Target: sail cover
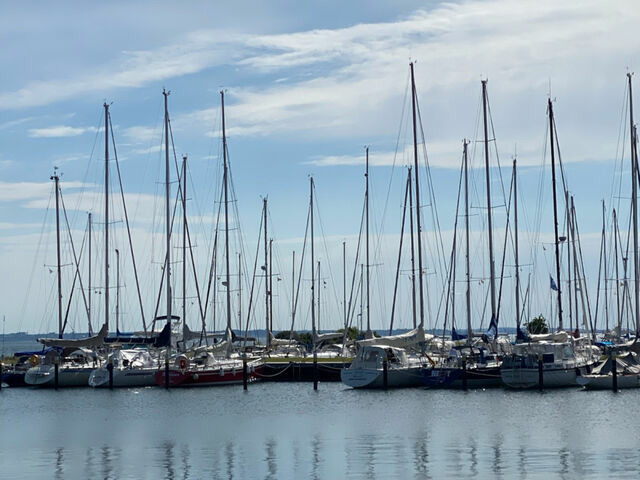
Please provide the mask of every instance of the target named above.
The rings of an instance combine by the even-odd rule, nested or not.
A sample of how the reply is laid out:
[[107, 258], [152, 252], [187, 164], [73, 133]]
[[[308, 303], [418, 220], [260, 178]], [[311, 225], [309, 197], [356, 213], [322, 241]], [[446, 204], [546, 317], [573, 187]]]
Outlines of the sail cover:
[[415, 329], [402, 334], [368, 339], [360, 340], [356, 343], [360, 346], [371, 345], [382, 345], [403, 348], [408, 348], [415, 347], [419, 344], [434, 337], [433, 335], [425, 334], [423, 327], [419, 327]]
[[104, 324], [97, 335], [86, 338], [74, 339], [43, 338], [36, 339], [36, 340], [46, 346], [53, 346], [65, 348], [73, 347], [78, 348], [82, 347], [94, 349], [100, 346], [104, 343], [104, 339], [108, 333], [106, 324]]

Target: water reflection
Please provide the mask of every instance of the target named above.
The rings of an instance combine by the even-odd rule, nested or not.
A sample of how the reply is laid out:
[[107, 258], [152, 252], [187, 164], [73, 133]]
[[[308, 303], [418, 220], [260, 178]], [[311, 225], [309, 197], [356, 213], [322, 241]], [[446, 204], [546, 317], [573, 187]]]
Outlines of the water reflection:
[[56, 451], [55, 474], [55, 478], [58, 479], [63, 479], [64, 477], [64, 471], [63, 467], [64, 463], [64, 449], [59, 447]]
[[[126, 399], [127, 391], [105, 394], [95, 391], [73, 393], [28, 391], [13, 393], [8, 390], [0, 402], [0, 442], [0, 479], [9, 478], [140, 478], [182, 480], [196, 478], [235, 479], [344, 478], [348, 479], [425, 478], [524, 478], [537, 475], [558, 478], [639, 478], [640, 460], [635, 451], [640, 422], [628, 414], [638, 397], [630, 396], [602, 397], [604, 401], [630, 404], [610, 403], [607, 409], [587, 403], [579, 422], [560, 407], [562, 400], [570, 404], [577, 402], [570, 392], [548, 393], [543, 396], [495, 391], [460, 395], [453, 392], [428, 392], [429, 404], [423, 390], [386, 393], [346, 391], [324, 383], [321, 391], [312, 396], [300, 391], [294, 400], [295, 385], [256, 385], [249, 396], [233, 389], [184, 391], [179, 394], [190, 399], [190, 408], [173, 417], [159, 417], [166, 403], [165, 391], [145, 390], [145, 407], [128, 412], [125, 408], [113, 410], [102, 423], [99, 411], [119, 395]], [[48, 395], [42, 408], [25, 413], [15, 408], [28, 395]], [[523, 409], [536, 411], [535, 420], [523, 424], [519, 409], [512, 414], [513, 394]], [[69, 433], [61, 437], [59, 427], [64, 420]], [[219, 413], [211, 414], [212, 397]], [[277, 400], [264, 403], [265, 394]]]
[[267, 467], [267, 474], [265, 479], [269, 480], [273, 480], [277, 478], [277, 468], [276, 445], [276, 441], [272, 438], [266, 441], [265, 447], [266, 453], [265, 460]]

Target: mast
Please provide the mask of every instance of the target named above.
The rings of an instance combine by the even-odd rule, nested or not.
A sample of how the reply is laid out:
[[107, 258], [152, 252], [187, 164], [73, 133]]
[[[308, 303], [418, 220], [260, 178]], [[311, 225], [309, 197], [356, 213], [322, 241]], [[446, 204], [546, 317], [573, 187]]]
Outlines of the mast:
[[489, 160], [488, 135], [487, 104], [487, 80], [482, 80], [483, 108], [484, 130], [485, 173], [486, 177], [487, 204], [488, 226], [489, 255], [490, 267], [490, 286], [491, 308], [491, 322], [495, 324], [496, 328], [495, 336], [497, 333], [496, 302], [495, 283], [495, 269], [493, 243], [492, 212], [491, 200]]
[[182, 176], [183, 180], [182, 191], [183, 221], [183, 234], [182, 257], [182, 265], [183, 287], [182, 294], [183, 300], [182, 307], [182, 319], [183, 333], [186, 326], [186, 252], [187, 230], [186, 191], [187, 187], [186, 168], [187, 156], [183, 154]]
[[517, 161], [515, 157], [513, 160], [513, 175], [514, 197], [514, 209], [515, 251], [515, 291], [516, 313], [517, 331], [520, 332], [520, 287], [519, 264], [519, 254], [518, 231], [518, 217], [517, 198], [518, 200], [517, 191]]
[[310, 177], [310, 215], [311, 257], [310, 261], [311, 269], [311, 306], [312, 328], [312, 342], [313, 354], [314, 376], [314, 390], [317, 390], [318, 377], [317, 376], [317, 361], [316, 338], [316, 334], [315, 301], [315, 295], [314, 264], [315, 260], [314, 241], [314, 220], [313, 197], [314, 184], [313, 177]]
[[[568, 191], [565, 190], [566, 220], [566, 239], [565, 239], [567, 247], [567, 300], [569, 317], [570, 331], [573, 331], [573, 315], [572, 296], [571, 281], [572, 277], [571, 260], [571, 242], [573, 241], [573, 237], [571, 234], [570, 204]], [[578, 313], [576, 308], [575, 317], [576, 315], [576, 326], [578, 321]]]
[[614, 243], [615, 272], [616, 276], [616, 290], [617, 312], [617, 318], [618, 334], [621, 335], [622, 327], [622, 321], [620, 299], [620, 283], [619, 272], [618, 249], [618, 227], [617, 216], [615, 208], [613, 210]]
[[222, 114], [223, 144], [223, 154], [224, 172], [223, 176], [224, 186], [224, 199], [225, 221], [225, 261], [226, 267], [227, 307], [227, 329], [231, 329], [231, 309], [230, 286], [230, 274], [229, 251], [229, 224], [228, 201], [228, 170], [227, 155], [226, 134], [226, 130], [224, 108], [224, 92], [220, 91], [221, 96]]
[[420, 327], [424, 327], [424, 298], [423, 287], [422, 264], [422, 252], [420, 210], [419, 180], [418, 167], [418, 155], [417, 146], [416, 103], [417, 97], [414, 74], [414, 64], [410, 62], [412, 93], [412, 107], [413, 129], [414, 157], [415, 178], [416, 200], [416, 215], [418, 259], [419, 290], [420, 310]]
[[556, 282], [557, 290], [558, 312], [558, 329], [563, 331], [562, 309], [560, 271], [560, 258], [559, 247], [558, 224], [557, 199], [556, 186], [555, 161], [555, 154], [553, 108], [551, 98], [548, 98], [548, 105], [549, 126], [550, 136], [550, 147], [551, 155], [552, 177], [553, 195], [554, 217], [554, 224], [556, 268]]
[[165, 193], [166, 234], [166, 262], [165, 266], [166, 294], [166, 308], [167, 316], [166, 321], [171, 329], [172, 313], [171, 282], [171, 256], [170, 241], [171, 231], [170, 208], [170, 173], [169, 150], [169, 135], [168, 98], [170, 92], [163, 89], [165, 116]]
[[62, 289], [61, 266], [60, 220], [59, 209], [59, 177], [54, 170], [54, 174], [49, 178], [55, 181], [56, 205], [56, 235], [57, 257], [57, 278], [58, 300], [58, 338], [62, 339], [62, 327], [63, 323], [62, 306]]
[[347, 322], [347, 315], [346, 292], [347, 287], [346, 272], [346, 241], [343, 241], [343, 318], [344, 322], [345, 334], [346, 336]]
[[116, 335], [119, 336], [119, 318], [120, 296], [120, 269], [119, 250], [115, 248], [116, 258], [116, 310], [115, 314], [116, 318]]
[[272, 332], [273, 330], [273, 282], [272, 253], [272, 249], [273, 239], [270, 239], [269, 244], [269, 331]]
[[242, 331], [242, 292], [241, 271], [241, 253], [238, 253], [238, 328]]
[[367, 333], [367, 338], [371, 337], [370, 318], [370, 270], [369, 247], [369, 149], [367, 145], [366, 150], [366, 167], [365, 171], [366, 187], [365, 194], [366, 216], [366, 311]]
[[[166, 292], [166, 323], [169, 333], [169, 340], [171, 337], [172, 306], [171, 291], [171, 280], [170, 276], [171, 262], [170, 237], [171, 233], [170, 212], [170, 175], [169, 152], [169, 136], [168, 99], [169, 91], [163, 89], [164, 102], [165, 156], [165, 193], [166, 237], [166, 257], [165, 270]], [[165, 388], [169, 389], [169, 361], [171, 353], [171, 341], [169, 341], [166, 351], [165, 358]]]
[[[295, 319], [295, 264], [295, 251], [293, 251], [292, 254], [292, 294], [291, 299], [292, 325], [291, 329], [293, 330], [293, 327]], [[291, 337], [291, 333], [290, 331], [290, 335]]]
[[108, 331], [109, 325], [109, 128], [109, 106], [106, 102], [103, 104], [105, 111], [105, 266], [104, 264], [105, 272], [105, 296], [105, 322]]
[[321, 271], [321, 263], [319, 260], [317, 263], [318, 286], [318, 292], [317, 296], [318, 300], [317, 315], [316, 326], [318, 331], [320, 331], [321, 305], [321, 292], [322, 288]]
[[408, 170], [409, 193], [410, 215], [409, 214], [410, 223], [411, 256], [411, 269], [412, 291], [412, 312], [413, 328], [415, 329], [417, 325], [416, 286], [415, 254], [414, 235], [413, 210], [413, 199], [411, 183], [411, 168], [409, 165]]
[[602, 214], [603, 224], [602, 235], [603, 243], [604, 265], [604, 304], [605, 318], [606, 326], [605, 324], [606, 331], [609, 331], [608, 306], [608, 296], [607, 291], [608, 284], [607, 273], [608, 273], [607, 264], [606, 234], [605, 206], [605, 202], [606, 201], [602, 200]]
[[465, 199], [465, 243], [466, 247], [465, 260], [465, 274], [467, 286], [466, 291], [466, 306], [467, 336], [468, 342], [470, 345], [472, 339], [471, 318], [471, 290], [470, 267], [470, 247], [469, 224], [469, 193], [468, 170], [468, 148], [469, 142], [465, 139], [463, 142], [464, 164]]
[[359, 331], [362, 331], [363, 314], [364, 292], [364, 266], [365, 265], [361, 264], [360, 286], [360, 326]]
[[638, 338], [640, 331], [640, 295], [639, 276], [638, 241], [638, 217], [637, 194], [637, 185], [638, 165], [637, 154], [636, 131], [633, 118], [632, 83], [632, 74], [627, 72], [629, 92], [630, 130], [632, 174], [632, 204], [633, 226], [634, 262], [634, 290], [635, 310], [636, 332], [636, 338]]
[[268, 270], [268, 260], [267, 237], [267, 196], [263, 200], [263, 212], [264, 234], [264, 261], [265, 283], [265, 328], [267, 332], [266, 346], [269, 347], [270, 343], [268, 332], [269, 332], [269, 293], [268, 276], [267, 278]]
[[92, 311], [91, 307], [92, 291], [92, 214], [90, 211], [88, 214], [88, 325], [89, 329], [88, 330], [90, 336], [92, 333], [91, 315]]

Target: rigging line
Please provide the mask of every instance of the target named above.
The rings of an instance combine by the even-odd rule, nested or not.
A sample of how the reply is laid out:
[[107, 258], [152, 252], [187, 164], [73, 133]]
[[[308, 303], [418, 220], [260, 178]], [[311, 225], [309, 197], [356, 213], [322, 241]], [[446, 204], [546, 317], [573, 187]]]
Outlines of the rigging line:
[[[263, 218], [262, 211], [260, 215], [260, 220], [258, 232], [258, 236], [254, 263], [251, 283], [250, 290], [249, 302], [247, 310], [247, 315], [245, 333], [245, 340], [248, 335], [249, 324], [252, 314], [253, 296], [255, 283], [258, 258], [262, 236]], [[266, 265], [265, 267], [265, 282], [266, 280]]]
[[392, 335], [397, 295], [397, 290], [400, 273], [400, 267], [402, 254], [402, 250], [406, 217], [408, 196], [410, 185], [410, 179], [408, 175], [405, 190], [402, 219], [401, 222], [400, 239], [398, 251], [398, 258], [397, 262], [395, 279], [391, 312], [389, 335]]
[[436, 249], [438, 262], [440, 269], [440, 280], [444, 283], [445, 274], [446, 270], [443, 261], [445, 257], [444, 241], [443, 241], [436, 200], [431, 169], [426, 145], [426, 141], [421, 113], [420, 105], [416, 94], [416, 105], [418, 120], [422, 142], [423, 157], [425, 168], [427, 175], [431, 214], [436, 230], [439, 243], [436, 243]]
[[133, 268], [135, 281], [143, 327], [145, 334], [147, 331], [147, 327], [144, 313], [143, 304], [139, 280], [138, 271], [133, 246], [129, 220], [127, 207], [125, 200], [121, 174], [113, 130], [111, 119], [111, 114], [108, 118], [110, 129], [113, 151], [120, 190], [124, 215], [127, 231], [129, 246], [132, 258]]
[[615, 185], [615, 173], [618, 168], [618, 160], [619, 162], [620, 173], [618, 181], [618, 195], [616, 208], [619, 212], [620, 207], [624, 166], [624, 158], [626, 143], [623, 139], [626, 137], [626, 128], [627, 124], [626, 120], [628, 109], [628, 85], [625, 81], [623, 100], [623, 107], [621, 110], [620, 124], [618, 130], [618, 136], [616, 148], [616, 154], [614, 168], [614, 176], [612, 177], [611, 194], [611, 202], [613, 205], [613, 200]]
[[307, 239], [309, 231], [310, 219], [310, 210], [309, 208], [306, 223], [305, 233], [302, 250], [301, 254], [300, 267], [298, 274], [298, 283], [296, 289], [292, 314], [292, 318], [290, 332], [290, 339], [292, 339], [292, 335], [294, 330], [295, 316], [297, 312], [297, 308], [302, 280], [302, 274], [306, 252]]
[[45, 228], [47, 225], [47, 219], [49, 211], [50, 211], [54, 193], [53, 194], [53, 189], [51, 189], [45, 212], [45, 214], [36, 246], [36, 250], [33, 256], [33, 261], [22, 306], [20, 310], [20, 317], [24, 319], [27, 306], [28, 303], [31, 303], [31, 290], [35, 276], [35, 272], [38, 258], [40, 255], [40, 251], [43, 244], [43, 240], [45, 233]]
[[[73, 256], [76, 269], [76, 273], [79, 277], [79, 259], [81, 258], [82, 252], [81, 248], [80, 254], [80, 258], [76, 254], [72, 236], [71, 234], [71, 230], [61, 189], [59, 191], [60, 195], [60, 199], [63, 211], [65, 222], [67, 227], [67, 231], [69, 236], [69, 240]], [[85, 307], [85, 311], [87, 314], [87, 319], [90, 319], [89, 309], [81, 276], [80, 279], [80, 286]], [[73, 291], [73, 286], [72, 288], [72, 292], [69, 297], [69, 304], [67, 308], [69, 308]], [[82, 247], [84, 247], [84, 242], [85, 238], [83, 237]], [[73, 283], [75, 287], [75, 276]], [[66, 317], [65, 319], [65, 326], [66, 324]], [[68, 317], [68, 310], [67, 315]], [[63, 331], [64, 333], [64, 326]]]
[[[448, 270], [448, 284], [443, 287], [447, 293], [443, 292], [443, 298], [446, 294], [445, 309], [443, 323], [443, 342], [444, 344], [447, 321], [449, 305], [449, 299], [451, 299], [452, 317], [451, 326], [452, 332], [455, 327], [455, 315], [454, 311], [455, 305], [455, 297], [452, 293], [452, 281], [455, 282], [455, 278], [453, 278], [455, 269], [454, 264], [456, 260], [456, 254], [457, 230], [459, 218], [459, 211], [462, 187], [462, 182], [464, 166], [464, 161], [463, 161], [460, 168], [459, 180], [455, 216], [453, 238]], [[437, 324], [433, 328], [437, 328]]]
[[[320, 204], [317, 197], [317, 193], [315, 189], [313, 191], [315, 197], [315, 201], [314, 206], [320, 228], [322, 238], [322, 242], [325, 253], [327, 257], [327, 267], [329, 270], [329, 277], [331, 284], [334, 296], [335, 306], [339, 309], [340, 303], [338, 299], [339, 298], [336, 289], [336, 283], [334, 279], [333, 271], [331, 267], [329, 252], [326, 241], [326, 236], [322, 219], [319, 206]], [[322, 287], [322, 283], [318, 285], [319, 291]]]
[[[213, 237], [213, 244], [211, 247], [211, 259], [205, 304], [204, 313], [205, 319], [209, 305], [209, 301], [212, 283], [215, 291], [215, 279], [217, 256], [218, 241], [219, 233], [219, 226], [221, 214], [223, 192], [221, 188], [219, 195], [218, 209], [217, 214]], [[214, 313], [214, 321], [215, 319], [215, 306], [213, 307]]]
[[509, 197], [506, 215], [505, 237], [503, 247], [502, 262], [500, 276], [500, 283], [498, 293], [497, 309], [496, 313], [497, 319], [498, 325], [499, 323], [501, 306], [501, 302], [504, 280], [504, 273], [506, 257], [507, 246], [507, 242], [509, 238], [510, 228], [510, 214], [511, 204], [513, 195], [513, 189], [515, 178], [512, 174], [512, 177], [509, 192]]
[[391, 170], [391, 174], [389, 179], [385, 201], [381, 221], [381, 225], [384, 225], [386, 217], [390, 196], [391, 188], [395, 171], [400, 140], [402, 132], [403, 121], [406, 110], [410, 84], [410, 70], [408, 70], [406, 79], [402, 106], [399, 125], [397, 134], [392, 166]]
[[354, 296], [354, 289], [356, 282], [357, 273], [361, 249], [365, 218], [365, 210], [366, 208], [365, 201], [363, 201], [360, 226], [357, 245], [351, 284], [351, 288], [349, 298], [347, 312], [347, 316], [351, 317], [355, 312], [357, 297], [359, 294], [359, 290], [355, 291], [355, 299]]

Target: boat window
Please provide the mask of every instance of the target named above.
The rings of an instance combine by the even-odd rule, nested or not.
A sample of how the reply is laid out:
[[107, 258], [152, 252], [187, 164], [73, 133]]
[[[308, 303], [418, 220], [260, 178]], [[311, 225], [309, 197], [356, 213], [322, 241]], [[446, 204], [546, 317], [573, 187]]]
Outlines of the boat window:
[[543, 362], [546, 363], [554, 363], [554, 354], [552, 353], [544, 353], [542, 357], [543, 357]]

